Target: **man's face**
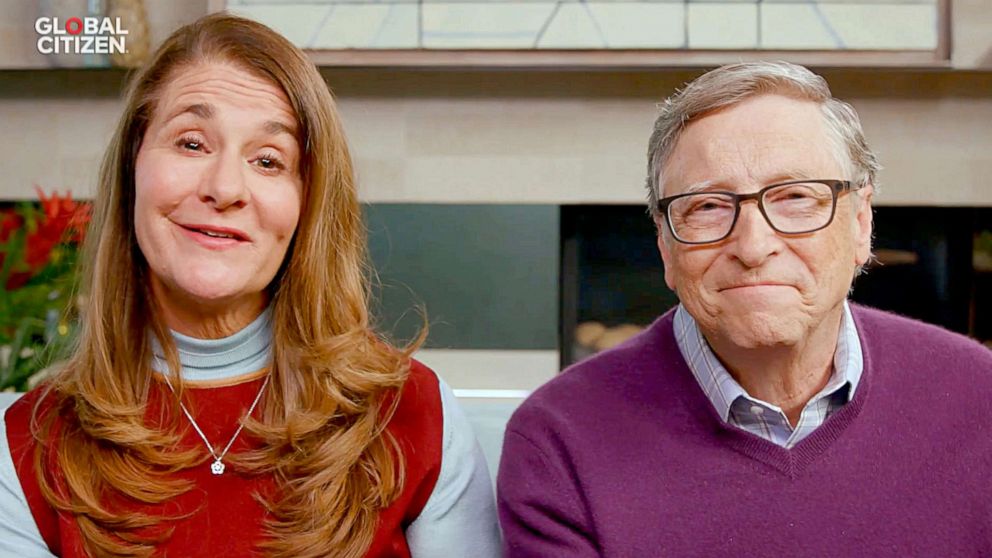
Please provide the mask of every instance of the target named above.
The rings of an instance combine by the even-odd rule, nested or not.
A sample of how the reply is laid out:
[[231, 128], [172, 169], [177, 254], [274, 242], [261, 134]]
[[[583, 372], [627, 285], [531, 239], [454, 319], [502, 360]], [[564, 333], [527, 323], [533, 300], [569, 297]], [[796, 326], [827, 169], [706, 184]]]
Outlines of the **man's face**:
[[[744, 349], [800, 343], [829, 316], [839, 316], [857, 265], [865, 264], [870, 254], [871, 220], [870, 191], [862, 190], [863, 196], [849, 192], [839, 197], [833, 222], [823, 230], [801, 235], [784, 235], [774, 232], [752, 201], [742, 204], [739, 218], [730, 237], [713, 244], [687, 245], [675, 241], [666, 229], [657, 242], [664, 262], [666, 282], [712, 342], [714, 337]], [[851, 179], [846, 165], [837, 160], [820, 107], [814, 103], [767, 93], [692, 122], [682, 134], [663, 173], [662, 197], [683, 193], [690, 187], [744, 193], [754, 192], [770, 184], [799, 179]]]

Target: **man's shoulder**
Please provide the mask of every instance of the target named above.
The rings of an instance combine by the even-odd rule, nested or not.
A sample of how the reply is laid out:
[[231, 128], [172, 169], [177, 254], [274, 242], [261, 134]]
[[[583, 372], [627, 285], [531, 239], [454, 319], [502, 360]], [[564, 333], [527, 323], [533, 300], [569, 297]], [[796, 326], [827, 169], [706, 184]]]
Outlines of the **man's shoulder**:
[[975, 340], [935, 325], [885, 311], [852, 305], [852, 312], [865, 355], [865, 363], [887, 376], [891, 374], [900, 379], [897, 384], [903, 392], [918, 389], [921, 397], [931, 397], [933, 389], [938, 387], [947, 394], [958, 393], [952, 399], [964, 399], [992, 397], [992, 351]]
[[870, 350], [877, 349], [898, 349], [898, 355], [902, 358], [938, 357], [947, 364], [968, 362], [978, 364], [992, 365], [992, 351], [971, 338], [935, 325], [890, 312], [859, 305], [852, 304], [852, 314], [863, 344]]
[[[620, 408], [643, 395], [645, 390], [664, 389], [665, 349], [659, 346], [669, 344], [676, 347], [671, 333], [671, 314], [666, 314], [640, 333], [620, 345], [597, 354], [570, 366], [536, 390], [521, 404], [510, 421], [509, 430], [522, 429], [535, 422], [568, 423], [574, 424], [578, 419], [593, 421], [599, 416], [612, 415]], [[680, 358], [676, 348], [674, 354]]]

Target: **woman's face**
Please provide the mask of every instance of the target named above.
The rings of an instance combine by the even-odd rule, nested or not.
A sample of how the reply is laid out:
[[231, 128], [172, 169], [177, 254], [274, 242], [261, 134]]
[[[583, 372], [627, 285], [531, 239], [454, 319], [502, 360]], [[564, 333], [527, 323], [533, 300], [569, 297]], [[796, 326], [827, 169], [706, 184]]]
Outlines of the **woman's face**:
[[279, 269], [296, 228], [301, 208], [300, 148], [296, 139], [296, 117], [280, 87], [228, 63], [201, 63], [179, 71], [164, 87], [138, 152], [135, 171], [136, 197], [134, 215], [137, 241], [149, 265], [154, 296], [169, 310], [176, 311], [193, 302], [202, 308], [222, 311], [264, 305], [264, 291]]

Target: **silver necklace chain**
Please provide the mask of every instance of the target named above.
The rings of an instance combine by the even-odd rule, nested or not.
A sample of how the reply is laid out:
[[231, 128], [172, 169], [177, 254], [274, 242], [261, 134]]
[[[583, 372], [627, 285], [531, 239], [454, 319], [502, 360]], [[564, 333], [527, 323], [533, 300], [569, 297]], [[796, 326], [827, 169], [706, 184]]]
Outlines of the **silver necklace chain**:
[[[225, 470], [225, 465], [222, 461], [241, 432], [244, 427], [244, 420], [241, 421], [235, 432], [219, 455], [217, 453], [212, 445], [181, 400], [178, 401], [181, 409], [191, 424], [206, 446], [214, 460], [210, 467], [213, 475], [222, 475]], [[246, 419], [252, 415], [262, 396], [268, 383], [270, 376], [267, 374], [252, 404], [244, 417]], [[163, 376], [170, 390], [175, 394], [175, 391], [167, 376]]]

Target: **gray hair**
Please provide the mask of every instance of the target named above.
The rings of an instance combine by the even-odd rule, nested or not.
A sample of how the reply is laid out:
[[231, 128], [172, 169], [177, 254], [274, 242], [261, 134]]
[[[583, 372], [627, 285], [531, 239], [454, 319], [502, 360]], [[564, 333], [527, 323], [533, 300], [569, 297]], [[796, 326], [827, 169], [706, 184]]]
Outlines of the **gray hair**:
[[856, 184], [876, 186], [876, 174], [882, 167], [866, 142], [859, 118], [852, 106], [833, 97], [825, 80], [804, 67], [786, 62], [750, 62], [726, 65], [706, 73], [689, 83], [662, 103], [648, 144], [648, 174], [646, 183], [650, 214], [658, 220], [657, 206], [663, 182], [661, 174], [682, 132], [694, 119], [714, 111], [732, 106], [759, 94], [776, 93], [814, 102], [820, 105], [839, 163], [850, 171], [851, 178]]

